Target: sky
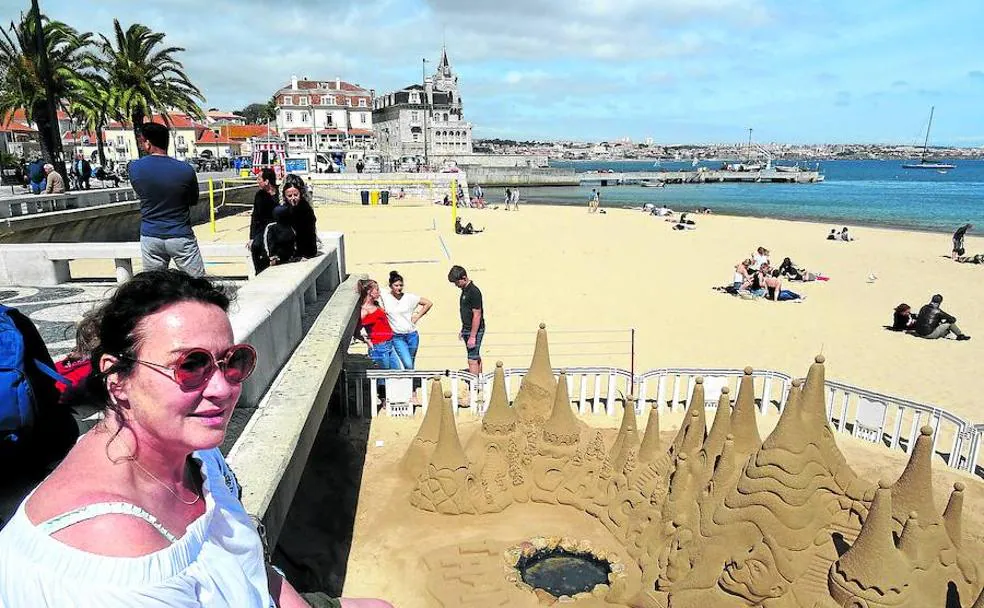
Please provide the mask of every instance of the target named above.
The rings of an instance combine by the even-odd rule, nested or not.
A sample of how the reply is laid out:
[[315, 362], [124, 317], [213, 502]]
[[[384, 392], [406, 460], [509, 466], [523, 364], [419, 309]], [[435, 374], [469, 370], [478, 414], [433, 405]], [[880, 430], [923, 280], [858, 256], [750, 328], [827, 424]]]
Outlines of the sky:
[[[984, 146], [984, 35], [984, 1], [954, 0], [946, 3], [869, 0], [571, 0], [362, 0], [358, 2], [322, 0], [40, 0], [43, 12], [87, 32], [108, 33], [115, 17], [125, 26], [138, 21], [167, 34], [167, 43], [186, 48], [181, 57], [190, 76], [207, 97], [206, 107], [236, 110], [252, 102], [264, 102], [294, 75], [320, 80], [339, 78], [384, 93], [420, 81], [423, 57], [432, 73], [444, 43], [459, 80], [466, 119], [474, 125], [474, 137], [596, 141], [623, 138], [661, 143], [733, 143], [747, 140], [749, 127], [756, 143], [922, 143], [931, 106], [936, 106], [931, 142], [939, 145]], [[29, 0], [0, 0], [0, 18], [7, 23], [29, 7]]]

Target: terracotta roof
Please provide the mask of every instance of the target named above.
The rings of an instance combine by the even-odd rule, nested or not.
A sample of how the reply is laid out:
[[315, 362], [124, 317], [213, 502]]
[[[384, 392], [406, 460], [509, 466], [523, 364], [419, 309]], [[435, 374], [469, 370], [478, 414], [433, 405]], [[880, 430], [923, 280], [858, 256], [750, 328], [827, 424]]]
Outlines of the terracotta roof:
[[203, 145], [227, 145], [232, 143], [229, 139], [216, 135], [212, 130], [206, 129], [199, 133], [196, 144]]
[[0, 124], [0, 132], [25, 133], [31, 133], [38, 132], [33, 128], [28, 126], [18, 121], [8, 119], [4, 124]]
[[68, 131], [63, 136], [63, 141], [75, 141], [78, 139], [88, 138], [91, 143], [95, 144], [97, 140], [95, 132], [85, 131]]
[[277, 134], [277, 129], [266, 125], [225, 125], [218, 128], [221, 135], [231, 140], [245, 140], [252, 137], [264, 137], [270, 134]]
[[317, 131], [318, 134], [323, 135], [337, 135], [344, 134], [344, 131], [337, 129], [322, 129]]
[[374, 131], [363, 129], [350, 129], [348, 132], [349, 135], [363, 135], [372, 136]]
[[[3, 121], [4, 123], [11, 119], [27, 124], [28, 122], [26, 112], [24, 109], [16, 109], [12, 115], [7, 115]], [[68, 114], [61, 110], [56, 110], [56, 113], [59, 120], [68, 120], [69, 118]]]
[[286, 135], [308, 135], [312, 133], [312, 128], [295, 128], [294, 129], [290, 129], [286, 131]]
[[218, 119], [242, 119], [242, 117], [234, 114], [235, 113], [224, 111], [208, 111], [206, 114], [208, 117]]
[[[193, 129], [197, 127], [204, 127], [185, 114], [173, 113], [169, 115], [170, 125], [172, 129]], [[123, 123], [117, 122], [112, 122], [106, 126], [106, 130], [128, 130], [131, 128], [128, 122]], [[156, 122], [162, 124], [169, 124], [162, 115], [153, 115], [153, 116], [145, 118], [145, 122]]]
[[[323, 91], [337, 91], [368, 95], [369, 91], [360, 86], [344, 81], [339, 82], [340, 87], [336, 87], [336, 79], [320, 80], [306, 80], [298, 79], [297, 84], [297, 90], [306, 91], [322, 90]], [[291, 83], [289, 82], [276, 92], [279, 94], [290, 94], [293, 90], [296, 94], [296, 90], [291, 88]]]

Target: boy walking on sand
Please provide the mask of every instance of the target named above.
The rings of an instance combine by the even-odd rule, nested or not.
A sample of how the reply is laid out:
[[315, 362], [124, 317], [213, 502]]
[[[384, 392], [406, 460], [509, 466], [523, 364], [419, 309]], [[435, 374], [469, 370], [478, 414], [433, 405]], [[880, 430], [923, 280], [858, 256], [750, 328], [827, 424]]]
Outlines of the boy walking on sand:
[[485, 318], [482, 294], [480, 290], [468, 277], [464, 268], [455, 264], [449, 271], [448, 280], [462, 290], [459, 303], [461, 323], [460, 337], [466, 345], [469, 372], [475, 374], [482, 374], [482, 362], [480, 350], [485, 331]]

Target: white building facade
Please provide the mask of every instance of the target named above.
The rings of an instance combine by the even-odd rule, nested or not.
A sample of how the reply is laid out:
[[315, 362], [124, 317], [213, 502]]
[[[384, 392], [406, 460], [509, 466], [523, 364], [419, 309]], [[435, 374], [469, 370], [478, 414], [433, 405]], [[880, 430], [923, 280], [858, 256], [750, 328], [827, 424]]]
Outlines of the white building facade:
[[414, 162], [435, 166], [443, 162], [472, 154], [472, 125], [464, 120], [462, 101], [458, 86], [458, 78], [452, 69], [445, 49], [435, 74], [425, 79], [423, 85], [415, 84], [376, 98], [373, 109], [373, 121], [378, 149], [386, 161], [405, 166]]
[[366, 151], [374, 149], [372, 108], [374, 92], [341, 80], [317, 81], [293, 77], [290, 84], [276, 92], [276, 127], [287, 143], [288, 154], [305, 154], [317, 152], [341, 153], [351, 151]]

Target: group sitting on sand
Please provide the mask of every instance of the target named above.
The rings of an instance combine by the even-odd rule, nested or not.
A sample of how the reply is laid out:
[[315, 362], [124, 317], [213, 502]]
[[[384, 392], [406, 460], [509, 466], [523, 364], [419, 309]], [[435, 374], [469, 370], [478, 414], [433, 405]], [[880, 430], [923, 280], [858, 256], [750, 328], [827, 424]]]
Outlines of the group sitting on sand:
[[937, 294], [932, 297], [930, 302], [922, 307], [917, 315], [913, 314], [909, 305], [905, 303], [900, 304], [894, 309], [893, 322], [890, 330], [909, 333], [927, 339], [935, 339], [946, 338], [952, 334], [957, 341], [967, 341], [971, 337], [963, 333], [956, 325], [956, 318], [941, 309], [943, 295]]
[[802, 302], [806, 297], [783, 288], [783, 280], [803, 282], [814, 281], [825, 281], [829, 279], [819, 273], [811, 272], [805, 268], [797, 266], [789, 257], [785, 257], [779, 267], [773, 267], [770, 262], [768, 248], [758, 247], [755, 253], [736, 265], [732, 284], [717, 289], [747, 299], [764, 298], [775, 301], [785, 301]]
[[830, 232], [826, 238], [826, 240], [837, 241], [842, 241], [847, 242], [855, 240], [853, 236], [849, 233], [849, 229], [845, 226], [838, 232], [836, 228], [832, 228]]

